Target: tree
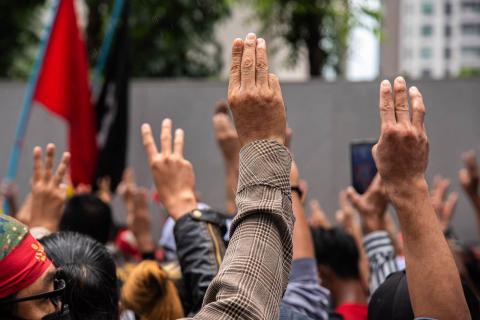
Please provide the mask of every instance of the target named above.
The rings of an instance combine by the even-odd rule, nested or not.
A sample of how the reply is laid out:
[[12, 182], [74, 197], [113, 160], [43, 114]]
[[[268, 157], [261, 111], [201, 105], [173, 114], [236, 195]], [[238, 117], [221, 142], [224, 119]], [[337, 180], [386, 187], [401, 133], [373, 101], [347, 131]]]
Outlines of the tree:
[[[221, 47], [214, 37], [214, 25], [230, 14], [230, 0], [128, 0], [130, 7], [130, 48], [132, 56], [132, 75], [139, 77], [207, 77], [217, 75], [222, 68]], [[42, 24], [45, 20], [44, 0], [24, 0], [20, 1], [0, 1], [0, 16], [2, 23], [0, 30], [0, 47], [2, 51], [0, 58], [0, 77], [28, 77], [38, 48], [40, 32], [43, 28]], [[95, 65], [110, 17], [114, 0], [85, 0], [88, 10], [87, 24], [85, 32], [90, 65]]]
[[35, 53], [35, 48], [39, 40], [39, 35], [38, 31], [41, 24], [40, 9], [43, 5], [45, 1], [33, 0], [24, 0], [20, 1], [0, 1], [0, 19], [2, 26], [0, 29], [0, 47], [2, 51], [0, 55], [0, 77], [9, 77], [13, 78], [20, 77], [27, 77], [30, 72]]
[[[229, 14], [229, 0], [130, 0], [130, 46], [132, 57], [132, 75], [140, 77], [206, 77], [216, 75], [222, 69], [221, 54], [222, 48], [214, 37], [214, 25]], [[105, 6], [112, 8], [113, 0], [87, 0], [89, 11], [87, 34], [87, 42], [91, 63], [95, 61], [98, 48], [100, 47], [103, 35], [109, 15], [105, 13]]]
[[328, 67], [332, 68], [338, 77], [343, 77], [345, 73], [345, 63], [348, 50], [348, 41], [351, 29], [360, 23], [357, 17], [363, 13], [378, 20], [380, 16], [378, 12], [362, 7], [352, 6], [351, 0], [251, 0], [256, 12], [255, 16], [261, 21], [263, 33], [274, 39], [282, 39], [290, 49], [289, 64], [296, 65], [303, 48], [307, 49], [310, 75], [314, 77], [321, 77]]

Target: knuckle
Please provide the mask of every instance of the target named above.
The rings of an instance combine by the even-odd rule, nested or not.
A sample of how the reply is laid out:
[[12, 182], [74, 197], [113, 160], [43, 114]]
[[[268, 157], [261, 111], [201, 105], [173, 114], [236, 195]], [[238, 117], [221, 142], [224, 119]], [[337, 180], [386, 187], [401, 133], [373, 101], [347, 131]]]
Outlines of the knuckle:
[[242, 62], [242, 67], [245, 68], [251, 68], [253, 65], [253, 59], [250, 57], [245, 58]]
[[234, 74], [239, 73], [241, 69], [241, 68], [240, 64], [232, 64], [230, 68], [230, 72]]
[[256, 67], [259, 70], [263, 71], [268, 69], [268, 64], [267, 66], [266, 60], [265, 62], [262, 58], [261, 60], [257, 60]]

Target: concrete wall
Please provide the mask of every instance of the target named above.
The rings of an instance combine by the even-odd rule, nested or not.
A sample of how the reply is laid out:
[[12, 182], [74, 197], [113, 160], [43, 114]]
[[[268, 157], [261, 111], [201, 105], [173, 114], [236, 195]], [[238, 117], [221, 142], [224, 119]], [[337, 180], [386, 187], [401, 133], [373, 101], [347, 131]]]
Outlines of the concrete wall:
[[[282, 87], [287, 107], [289, 122], [294, 131], [293, 148], [301, 174], [310, 183], [310, 197], [317, 197], [331, 217], [337, 208], [337, 193], [350, 184], [349, 142], [353, 140], [378, 138], [379, 124], [377, 109], [378, 93], [378, 83], [335, 83], [309, 82], [305, 83], [285, 83]], [[214, 103], [226, 96], [226, 83], [213, 82], [135, 80], [131, 89], [131, 104], [129, 162], [136, 170], [138, 182], [151, 187], [151, 180], [139, 132], [140, 124], [146, 121], [152, 124], [158, 137], [161, 120], [165, 117], [172, 117], [175, 126], [184, 128], [186, 132], [185, 155], [195, 166], [198, 189], [204, 201], [217, 208], [223, 208], [223, 164], [214, 140], [211, 119]], [[452, 179], [452, 190], [461, 191], [456, 175], [462, 164], [459, 155], [466, 150], [479, 147], [480, 129], [478, 122], [480, 118], [480, 79], [447, 81], [422, 81], [414, 83], [422, 90], [427, 104], [427, 126], [431, 144], [429, 178], [438, 172]], [[51, 141], [62, 147], [65, 141], [65, 129], [63, 123], [40, 108], [34, 108], [30, 122], [23, 156], [21, 161], [18, 181], [22, 195], [26, 193], [31, 172], [31, 150], [36, 143], [43, 145]], [[24, 83], [0, 82], [0, 89], [0, 174], [4, 175], [24, 90]], [[476, 225], [471, 207], [462, 193], [454, 220], [454, 225], [460, 237], [466, 240], [478, 240]], [[157, 234], [160, 228], [160, 214], [155, 214], [153, 226]], [[116, 209], [117, 221], [124, 219], [124, 210]]]

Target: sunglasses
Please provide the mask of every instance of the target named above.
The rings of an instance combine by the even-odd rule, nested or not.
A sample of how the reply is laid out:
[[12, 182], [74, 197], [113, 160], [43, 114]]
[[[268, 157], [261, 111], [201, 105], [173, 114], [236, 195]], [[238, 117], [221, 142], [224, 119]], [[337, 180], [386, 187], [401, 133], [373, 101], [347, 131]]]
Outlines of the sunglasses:
[[66, 285], [65, 281], [62, 279], [54, 279], [54, 290], [49, 292], [41, 293], [36, 295], [20, 298], [12, 298], [0, 301], [0, 305], [11, 304], [40, 299], [49, 299], [56, 309], [57, 310], [64, 311], [64, 305], [63, 301], [64, 293]]

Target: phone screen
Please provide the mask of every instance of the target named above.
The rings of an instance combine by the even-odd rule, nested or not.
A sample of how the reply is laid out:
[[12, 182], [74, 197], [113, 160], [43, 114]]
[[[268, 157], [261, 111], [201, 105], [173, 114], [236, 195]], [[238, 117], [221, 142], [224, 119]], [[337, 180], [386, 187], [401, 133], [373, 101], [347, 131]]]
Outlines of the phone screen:
[[359, 194], [363, 194], [368, 188], [370, 184], [375, 176], [377, 172], [376, 166], [372, 154], [372, 148], [376, 142], [361, 142], [359, 143], [352, 143], [350, 146], [351, 155], [352, 175], [352, 184], [355, 189]]

